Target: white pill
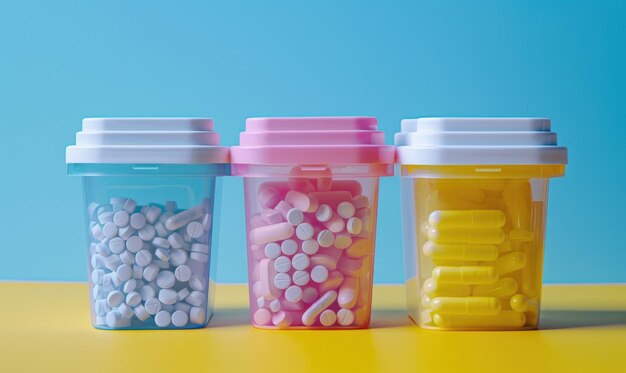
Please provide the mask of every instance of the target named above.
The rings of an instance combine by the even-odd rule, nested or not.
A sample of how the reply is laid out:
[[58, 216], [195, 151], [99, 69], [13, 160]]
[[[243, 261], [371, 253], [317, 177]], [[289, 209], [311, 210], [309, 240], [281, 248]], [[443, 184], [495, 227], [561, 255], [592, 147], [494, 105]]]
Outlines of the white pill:
[[323, 326], [328, 327], [334, 325], [337, 320], [337, 316], [334, 311], [328, 309], [323, 311], [320, 315], [320, 322]]
[[281, 257], [276, 258], [274, 262], [274, 269], [278, 272], [283, 273], [287, 272], [292, 269], [291, 268], [291, 261], [288, 257], [284, 256], [279, 256]]
[[135, 256], [135, 261], [139, 266], [144, 267], [148, 266], [151, 262], [152, 260], [152, 254], [147, 250], [140, 250]]
[[189, 319], [188, 314], [181, 310], [177, 310], [172, 314], [171, 319], [173, 325], [177, 327], [181, 327], [186, 325]]
[[287, 239], [282, 242], [281, 246], [281, 250], [283, 254], [288, 255], [292, 255], [296, 253], [298, 249], [298, 245], [295, 240]]
[[326, 248], [332, 246], [334, 242], [334, 233], [329, 230], [323, 230], [321, 231], [320, 231], [317, 237], [317, 242], [318, 240], [319, 245]]
[[170, 305], [162, 304], [162, 310], [164, 310], [171, 314], [172, 313], [175, 311], [175, 305]]
[[145, 302], [146, 301], [151, 298], [155, 298], [156, 292], [151, 286], [144, 286], [139, 290], [139, 294], [141, 295], [141, 300]]
[[109, 269], [109, 270], [114, 271], [122, 264], [122, 262], [118, 255], [114, 254], [111, 255], [103, 258], [104, 266]]
[[133, 213], [135, 210], [137, 206], [137, 202], [130, 198], [128, 198], [123, 205], [123, 210], [129, 214]]
[[211, 229], [211, 225], [212, 219], [210, 214], [205, 214], [203, 217], [201, 222], [203, 226], [204, 231], [207, 232]]
[[[159, 221], [154, 224], [155, 229], [158, 236], [162, 238], [167, 237], [169, 232], [166, 229], [163, 223]], [[168, 247], [169, 245], [169, 240], [168, 242]]]
[[257, 304], [258, 308], [264, 308], [266, 305], [266, 299], [262, 296], [261, 296], [257, 298]]
[[177, 292], [177, 298], [178, 302], [181, 302], [186, 299], [186, 298], [190, 293], [189, 289], [185, 288], [184, 288]]
[[116, 272], [113, 272], [109, 274], [112, 282], [115, 288], [119, 287], [122, 283], [123, 281], [119, 278]]
[[111, 307], [107, 304], [107, 301], [103, 299], [100, 299], [95, 301], [94, 306], [94, 312], [99, 316], [105, 316], [107, 312], [111, 311]]
[[107, 302], [109, 306], [113, 307], [117, 307], [123, 302], [124, 298], [124, 296], [120, 291], [114, 290], [109, 293], [107, 297]]
[[204, 228], [203, 228], [202, 224], [194, 221], [188, 224], [186, 230], [187, 234], [189, 234], [189, 236], [193, 238], [197, 238], [201, 237], [204, 232]]
[[325, 222], [329, 220], [333, 216], [333, 212], [330, 206], [326, 204], [321, 204], [318, 208], [315, 214], [317, 220], [321, 222]]
[[192, 276], [192, 272], [190, 267], [186, 265], [182, 265], [178, 266], [175, 270], [174, 274], [176, 279], [177, 280], [181, 282], [186, 282], [190, 280]]
[[197, 307], [203, 305], [203, 304], [205, 300], [205, 296], [202, 292], [193, 290], [190, 294], [189, 294], [185, 300], [188, 303], [193, 306]]
[[132, 279], [130, 279], [124, 283], [123, 288], [123, 292], [127, 294], [136, 290], [138, 285], [138, 283], [136, 280], [131, 278]]
[[113, 216], [113, 220], [114, 224], [121, 228], [127, 226], [129, 222], [129, 216], [127, 212], [123, 210], [116, 212]]
[[107, 313], [105, 317], [106, 324], [111, 328], [115, 328], [120, 326], [120, 320], [122, 317], [120, 313], [116, 310], [112, 310]]
[[343, 308], [337, 312], [337, 321], [340, 325], [344, 326], [348, 326], [353, 324], [355, 317], [354, 313], [349, 309]]
[[[91, 245], [95, 246], [95, 252], [100, 255], [105, 256], [107, 256], [111, 254], [111, 251], [109, 247], [105, 244], [101, 242], [101, 243], [96, 244], [98, 245], [92, 243]], [[111, 240], [109, 243], [110, 246], [111, 242]]]
[[156, 231], [153, 225], [146, 225], [138, 231], [138, 234], [141, 239], [145, 241], [151, 241], [155, 238], [156, 234]]
[[135, 253], [139, 252], [142, 248], [143, 246], [143, 242], [141, 238], [137, 236], [131, 236], [126, 242], [126, 247], [130, 252]]
[[157, 276], [160, 270], [158, 266], [157, 266], [153, 263], [150, 264], [144, 268], [143, 275], [144, 279], [149, 282], [153, 281]]
[[126, 297], [126, 302], [129, 306], [134, 307], [138, 305], [141, 301], [141, 297], [139, 293], [135, 291], [132, 291], [128, 293]]
[[298, 286], [291, 286], [285, 290], [285, 294], [284, 295], [286, 300], [290, 302], [299, 302], [301, 299], [302, 301], [303, 293], [302, 289]]
[[91, 233], [94, 238], [100, 241], [102, 241], [105, 237], [105, 236], [101, 228], [98, 224], [96, 224], [91, 227]]
[[291, 277], [286, 273], [278, 273], [274, 278], [273, 282], [274, 282], [275, 287], [282, 290], [287, 289], [291, 284]]
[[111, 222], [110, 223], [106, 223], [102, 228], [102, 232], [106, 238], [111, 238], [115, 237], [118, 233], [118, 226]]
[[126, 246], [126, 244], [122, 238], [118, 237], [113, 237], [109, 242], [109, 247], [110, 251], [116, 254], [119, 254], [125, 250]]
[[203, 253], [197, 252], [193, 252], [189, 254], [189, 257], [197, 262], [206, 263], [208, 262], [208, 255]]
[[127, 240], [134, 234], [135, 234], [136, 230], [133, 228], [129, 226], [127, 226], [125, 227], [119, 228], [118, 235], [121, 238], [126, 241]]
[[179, 249], [173, 249], [169, 252], [170, 258], [169, 263], [174, 266], [179, 266], [183, 264], [187, 261], [188, 257], [187, 253], [183, 250]]
[[264, 249], [265, 255], [269, 258], [273, 259], [278, 257], [280, 255], [281, 251], [281, 246], [274, 242], [273, 242], [266, 244], [266, 245]]
[[143, 305], [139, 305], [133, 309], [136, 316], [139, 320], [143, 321], [147, 320], [150, 316], [150, 314], [148, 313]]
[[149, 314], [154, 315], [160, 311], [162, 306], [160, 301], [158, 299], [154, 298], [149, 298], [149, 299], [145, 301], [144, 306]]
[[303, 223], [304, 221], [304, 215], [302, 211], [298, 209], [292, 208], [287, 212], [286, 216], [287, 222], [289, 222], [291, 225], [296, 226]]
[[189, 314], [192, 307], [192, 306], [186, 303], [182, 302], [177, 302], [174, 306], [174, 310], [179, 310]]
[[131, 279], [133, 275], [133, 270], [131, 266], [129, 265], [123, 264], [117, 268], [116, 274], [118, 278], [121, 282], [125, 282]]
[[104, 286], [102, 285], [97, 284], [93, 286], [92, 291], [92, 297], [96, 299], [103, 298], [104, 288]]
[[357, 235], [361, 233], [362, 229], [362, 222], [360, 218], [356, 217], [351, 217], [347, 222], [346, 227], [347, 231], [353, 235]]
[[204, 283], [200, 278], [196, 276], [192, 276], [188, 283], [189, 283], [190, 288], [193, 290], [201, 291], [204, 290]]
[[296, 231], [296, 236], [301, 240], [308, 240], [312, 238], [315, 232], [315, 231], [312, 225], [308, 223], [302, 223], [297, 226]]
[[207, 254], [209, 253], [209, 249], [208, 245], [197, 243], [195, 243], [191, 245], [191, 251], [194, 252], [199, 252]]
[[161, 213], [162, 212], [160, 208], [156, 206], [150, 206], [146, 212], [145, 214], [146, 218], [146, 219], [150, 224], [154, 224], [157, 220]]
[[157, 247], [158, 248], [168, 249], [170, 248], [170, 244], [169, 240], [161, 237], [155, 237], [152, 241], [153, 246]]
[[184, 240], [182, 236], [177, 232], [173, 232], [168, 238], [170, 244], [173, 248], [178, 249], [182, 248], [184, 245]]
[[346, 201], [340, 203], [337, 207], [337, 214], [344, 219], [348, 219], [354, 216], [356, 210], [354, 205], [350, 202]]
[[318, 293], [316, 289], [312, 287], [310, 287], [303, 290], [303, 300], [304, 302], [309, 304], [314, 302], [318, 297]]
[[91, 273], [91, 279], [94, 284], [100, 284], [102, 283], [105, 272], [101, 269], [94, 269]]
[[177, 301], [177, 291], [174, 290], [169, 288], [165, 288], [160, 290], [158, 296], [158, 300], [162, 303], [166, 305], [172, 305], [176, 303]]
[[114, 213], [110, 211], [105, 211], [98, 215], [98, 222], [103, 225], [107, 223], [113, 222], [113, 219]]
[[154, 318], [155, 324], [160, 327], [166, 327], [170, 325], [171, 321], [171, 316], [169, 312], [164, 310], [162, 310], [157, 313]]
[[299, 253], [294, 256], [292, 260], [292, 267], [297, 270], [302, 270], [307, 269], [310, 264], [310, 261], [309, 256], [303, 253]]
[[135, 229], [139, 230], [143, 228], [146, 224], [146, 219], [144, 215], [140, 213], [135, 213], [130, 216], [130, 226]]
[[269, 310], [262, 308], [263, 309], [259, 309], [254, 313], [253, 318], [254, 322], [259, 325], [267, 325], [271, 320], [271, 314]]
[[298, 270], [293, 273], [292, 277], [293, 283], [299, 286], [303, 286], [309, 283], [310, 279], [310, 274], [306, 271]]
[[168, 289], [173, 287], [175, 283], [176, 279], [174, 274], [170, 271], [162, 271], [157, 275], [156, 280], [156, 282], [159, 287], [163, 289]]
[[314, 267], [311, 271], [310, 275], [312, 280], [317, 283], [322, 283], [328, 279], [328, 271], [326, 267], [319, 265]]
[[204, 308], [198, 307], [192, 307], [190, 313], [190, 321], [195, 324], [204, 324], [206, 315]]
[[124, 250], [119, 256], [121, 261], [125, 264], [131, 266], [135, 263], [135, 257], [133, 254], [126, 250]]
[[118, 308], [118, 310], [122, 316], [123, 317], [127, 319], [131, 319], [133, 316], [133, 311], [131, 307], [125, 303], [122, 303]]
[[270, 307], [270, 311], [275, 313], [276, 312], [280, 311], [281, 307], [280, 301], [277, 299], [275, 299], [271, 301], [269, 307]]
[[311, 239], [307, 240], [305, 240], [302, 244], [302, 251], [308, 255], [312, 255], [318, 252], [319, 247], [319, 243], [315, 240]]
[[169, 253], [167, 249], [159, 248], [158, 247], [155, 251], [155, 256], [157, 256], [160, 260], [165, 262], [169, 261], [170, 258]]

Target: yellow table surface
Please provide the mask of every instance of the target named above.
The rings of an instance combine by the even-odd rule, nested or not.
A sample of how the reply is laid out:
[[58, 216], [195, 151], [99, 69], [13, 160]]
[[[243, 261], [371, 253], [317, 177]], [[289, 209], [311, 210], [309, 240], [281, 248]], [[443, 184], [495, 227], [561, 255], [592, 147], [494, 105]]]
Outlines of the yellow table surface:
[[86, 283], [38, 283], [0, 282], [0, 372], [40, 371], [45, 372], [136, 372], [151, 371], [192, 372], [302, 371], [325, 372], [335, 371], [452, 372], [471, 372], [604, 371], [626, 372], [626, 285], [576, 285], [544, 286], [541, 330], [513, 332], [474, 332], [426, 331], [412, 324], [406, 315], [403, 285], [381, 285], [375, 287], [372, 328], [367, 330], [335, 331], [278, 331], [253, 329], [248, 323], [247, 302], [247, 287], [242, 285], [218, 285], [216, 296], [216, 312], [207, 328], [181, 331], [107, 331], [94, 329], [90, 326]]

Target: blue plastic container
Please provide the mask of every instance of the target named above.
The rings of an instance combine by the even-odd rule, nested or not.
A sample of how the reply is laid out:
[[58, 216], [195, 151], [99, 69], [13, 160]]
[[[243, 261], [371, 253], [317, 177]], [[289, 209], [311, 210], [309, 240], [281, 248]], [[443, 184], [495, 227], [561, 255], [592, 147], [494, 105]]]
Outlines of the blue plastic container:
[[210, 119], [167, 118], [108, 118], [83, 120], [83, 131], [77, 134], [77, 145], [67, 147], [68, 174], [82, 177], [88, 253], [88, 269], [92, 325], [100, 329], [163, 329], [196, 328], [207, 326], [213, 307], [213, 290], [217, 235], [212, 232], [218, 224], [220, 194], [218, 177], [229, 173], [228, 147], [219, 146], [219, 138]]

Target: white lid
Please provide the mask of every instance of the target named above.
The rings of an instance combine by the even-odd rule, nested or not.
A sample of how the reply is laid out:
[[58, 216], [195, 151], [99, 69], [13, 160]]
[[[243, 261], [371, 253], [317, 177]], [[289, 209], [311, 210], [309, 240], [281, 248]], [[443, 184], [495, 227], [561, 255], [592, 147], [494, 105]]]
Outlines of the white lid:
[[209, 118], [85, 118], [82, 124], [82, 130], [76, 134], [76, 145], [66, 147], [66, 163], [106, 163], [175, 164], [229, 163], [229, 152], [228, 147], [220, 146], [219, 134], [213, 131], [213, 120]]
[[557, 135], [551, 131], [551, 121], [546, 118], [420, 118], [402, 120], [400, 133], [395, 133], [395, 144], [397, 148], [397, 161], [402, 164], [431, 165], [449, 165], [508, 164], [521, 165], [544, 164], [567, 164], [567, 148], [557, 145]]

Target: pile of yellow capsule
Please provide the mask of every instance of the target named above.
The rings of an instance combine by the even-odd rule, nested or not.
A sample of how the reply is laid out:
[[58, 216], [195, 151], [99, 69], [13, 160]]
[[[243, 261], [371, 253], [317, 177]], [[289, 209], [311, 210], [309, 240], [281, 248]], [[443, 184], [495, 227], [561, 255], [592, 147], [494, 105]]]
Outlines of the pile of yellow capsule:
[[510, 180], [491, 184], [487, 191], [470, 182], [456, 183], [452, 189], [447, 181], [431, 181], [427, 188], [429, 192], [427, 200], [417, 198], [419, 233], [421, 294], [420, 301], [419, 324], [424, 327], [440, 329], [486, 329], [491, 330], [533, 328], [537, 326], [543, 252], [542, 222], [544, 211], [542, 202], [533, 202], [530, 182], [526, 180]]

